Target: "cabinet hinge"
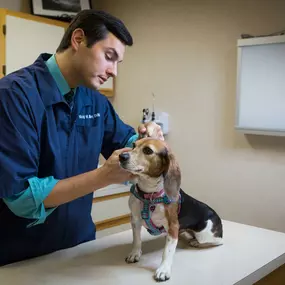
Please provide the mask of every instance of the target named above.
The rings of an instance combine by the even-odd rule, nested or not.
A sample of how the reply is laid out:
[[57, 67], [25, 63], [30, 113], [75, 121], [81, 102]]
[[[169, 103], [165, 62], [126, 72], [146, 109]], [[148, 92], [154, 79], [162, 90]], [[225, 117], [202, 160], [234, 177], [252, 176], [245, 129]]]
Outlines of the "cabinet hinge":
[[2, 68], [2, 72], [5, 77], [6, 74], [6, 65], [3, 65]]
[[6, 25], [3, 25], [2, 27], [2, 31], [4, 35], [6, 35], [7, 29], [6, 30]]

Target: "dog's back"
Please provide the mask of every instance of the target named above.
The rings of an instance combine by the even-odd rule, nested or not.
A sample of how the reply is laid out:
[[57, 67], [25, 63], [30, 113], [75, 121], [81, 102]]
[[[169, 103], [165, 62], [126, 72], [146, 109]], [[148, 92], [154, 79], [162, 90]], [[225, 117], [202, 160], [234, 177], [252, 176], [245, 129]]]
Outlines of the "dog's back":
[[216, 212], [210, 207], [206, 204], [194, 198], [187, 194], [180, 188], [181, 202], [181, 208], [178, 217], [181, 231], [185, 230], [190, 233], [191, 233], [194, 238], [197, 238], [197, 233], [203, 233], [207, 232], [206, 236], [207, 235], [211, 235], [214, 239], [217, 238], [220, 240], [223, 236], [222, 222], [220, 218]]

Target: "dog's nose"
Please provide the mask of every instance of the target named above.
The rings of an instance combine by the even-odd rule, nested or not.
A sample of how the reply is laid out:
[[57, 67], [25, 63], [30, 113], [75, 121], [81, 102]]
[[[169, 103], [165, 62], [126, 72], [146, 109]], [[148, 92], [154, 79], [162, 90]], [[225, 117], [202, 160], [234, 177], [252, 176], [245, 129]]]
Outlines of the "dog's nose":
[[131, 155], [127, 152], [124, 152], [120, 154], [119, 157], [120, 162], [124, 162], [128, 160], [130, 156]]

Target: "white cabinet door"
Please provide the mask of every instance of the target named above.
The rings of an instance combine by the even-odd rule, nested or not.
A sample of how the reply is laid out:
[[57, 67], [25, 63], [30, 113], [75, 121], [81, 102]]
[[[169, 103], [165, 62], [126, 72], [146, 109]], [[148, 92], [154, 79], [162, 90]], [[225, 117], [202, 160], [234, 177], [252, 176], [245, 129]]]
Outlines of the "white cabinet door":
[[13, 16], [7, 14], [6, 19], [6, 27], [7, 31], [6, 36], [6, 75], [16, 70], [31, 64], [36, 60], [40, 53], [54, 53], [59, 45], [65, 31], [64, 27], [54, 25], [35, 21]]

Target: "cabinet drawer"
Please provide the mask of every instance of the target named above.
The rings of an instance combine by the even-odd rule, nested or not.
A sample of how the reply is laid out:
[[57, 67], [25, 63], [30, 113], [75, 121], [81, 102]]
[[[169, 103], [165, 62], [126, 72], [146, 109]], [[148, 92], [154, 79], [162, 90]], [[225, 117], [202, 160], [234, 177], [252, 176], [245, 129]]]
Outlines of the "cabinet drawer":
[[109, 219], [124, 215], [131, 213], [130, 212], [128, 204], [129, 196], [124, 196], [126, 197], [122, 197], [114, 199], [103, 201], [101, 201], [97, 203], [93, 203], [91, 213], [94, 223], [108, 219]]

